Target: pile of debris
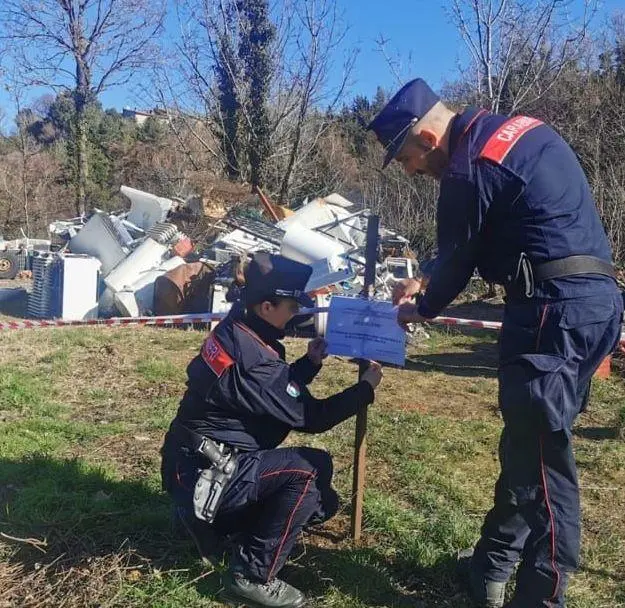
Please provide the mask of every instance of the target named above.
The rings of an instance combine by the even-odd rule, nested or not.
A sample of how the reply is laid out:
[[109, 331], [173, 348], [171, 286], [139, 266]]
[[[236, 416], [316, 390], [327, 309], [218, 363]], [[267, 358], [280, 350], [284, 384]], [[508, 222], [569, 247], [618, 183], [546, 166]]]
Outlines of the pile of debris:
[[28, 315], [39, 318], [84, 319], [117, 315], [133, 317], [151, 313], [153, 309], [154, 285], [156, 278], [185, 263], [185, 258], [194, 250], [190, 239], [180, 232], [175, 224], [167, 221], [168, 215], [176, 206], [175, 201], [123, 186], [120, 192], [130, 200], [131, 206], [128, 212], [113, 214], [96, 211], [89, 217], [55, 221], [49, 227], [51, 238], [51, 251], [35, 252], [32, 260], [33, 286], [28, 305]]
[[[123, 186], [120, 191], [131, 201], [129, 212], [112, 214], [96, 211], [89, 217], [58, 221], [50, 224], [51, 246], [49, 251], [35, 251], [32, 256], [33, 288], [28, 307], [29, 315], [42, 318], [85, 319], [98, 317], [209, 312], [226, 312], [230, 306], [228, 290], [242, 283], [242, 265], [248, 256], [259, 250], [268, 250], [311, 265], [314, 270], [306, 289], [319, 306], [326, 306], [332, 294], [356, 294], [362, 289], [366, 227], [369, 210], [353, 203], [336, 193], [304, 202], [296, 211], [273, 205], [259, 192], [265, 217], [247, 206], [238, 206], [230, 213], [215, 219], [211, 227], [213, 239], [198, 252], [175, 219], [184, 216], [189, 227], [189, 208], [176, 201]], [[416, 275], [417, 265], [406, 238], [383, 228], [376, 280], [376, 297], [388, 300], [394, 281]], [[322, 314], [309, 321], [323, 335], [326, 320]]]
[[[273, 221], [262, 220], [242, 215], [227, 215], [216, 225], [221, 231], [204, 256], [216, 265], [227, 263], [234, 256], [246, 256], [260, 250], [267, 250], [310, 265], [314, 270], [305, 290], [316, 300], [316, 306], [327, 306], [333, 294], [356, 295], [362, 290], [364, 278], [366, 228], [369, 209], [359, 206], [336, 193], [310, 201], [306, 200], [296, 211], [274, 206], [259, 193], [265, 212]], [[380, 262], [376, 269], [375, 298], [390, 299], [393, 283], [400, 279], [416, 276], [418, 265], [407, 239], [383, 227], [380, 236]], [[216, 273], [215, 284], [224, 283], [218, 291], [214, 289], [209, 310], [214, 313], [227, 309], [229, 305], [224, 297], [232, 278], [227, 274]], [[327, 316], [322, 314], [309, 321], [319, 335], [324, 335]]]

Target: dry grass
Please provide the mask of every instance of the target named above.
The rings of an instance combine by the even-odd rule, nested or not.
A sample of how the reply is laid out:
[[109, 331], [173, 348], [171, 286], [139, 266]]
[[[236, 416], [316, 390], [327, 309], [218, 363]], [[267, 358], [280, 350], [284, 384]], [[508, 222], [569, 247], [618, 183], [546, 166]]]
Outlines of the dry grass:
[[[203, 337], [199, 332], [143, 328], [99, 329], [34, 330], [2, 334], [4, 346], [0, 356], [0, 531], [14, 538], [0, 538], [0, 606], [138, 606], [147, 607], [218, 606], [219, 573], [203, 570], [188, 542], [170, 530], [168, 498], [159, 491], [159, 444], [184, 388], [184, 369]], [[305, 443], [329, 449], [334, 454], [337, 482], [347, 509], [318, 533], [307, 537], [288, 573], [289, 580], [304, 587], [316, 606], [367, 608], [393, 606], [464, 608], [468, 604], [454, 577], [454, 552], [475, 540], [484, 511], [488, 509], [497, 472], [496, 447], [501, 424], [496, 409], [495, 347], [492, 334], [480, 333], [435, 332], [430, 342], [410, 350], [407, 369], [386, 368], [383, 389], [370, 410], [368, 475], [364, 544], [355, 548], [347, 537], [353, 430], [351, 422], [316, 437], [292, 435], [289, 444]], [[595, 385], [590, 412], [581, 418], [575, 432], [584, 515], [583, 568], [570, 585], [569, 606], [576, 608], [614, 608], [625, 605], [625, 525], [625, 444], [618, 437], [625, 394], [625, 382], [618, 376]], [[356, 380], [356, 367], [346, 360], [331, 359], [312, 389], [317, 394], [331, 394]], [[303, 353], [305, 341], [289, 340], [290, 356]]]

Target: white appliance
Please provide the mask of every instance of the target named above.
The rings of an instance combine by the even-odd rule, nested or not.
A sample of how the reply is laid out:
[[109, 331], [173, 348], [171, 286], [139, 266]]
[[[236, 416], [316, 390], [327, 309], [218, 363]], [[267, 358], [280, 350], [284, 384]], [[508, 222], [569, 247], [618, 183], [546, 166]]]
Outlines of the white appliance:
[[[106, 276], [126, 258], [130, 250], [127, 244], [128, 240], [126, 236], [118, 231], [113, 220], [106, 213], [96, 212], [91, 217], [77, 235], [70, 240], [69, 248], [72, 253], [84, 254], [98, 258], [102, 264], [101, 275]], [[118, 228], [122, 225], [118, 223]]]
[[105, 284], [115, 292], [119, 292], [129, 288], [147, 271], [159, 267], [162, 263], [169, 249], [168, 245], [163, 245], [148, 237], [126, 258], [119, 264], [115, 268], [104, 280]]
[[185, 263], [183, 258], [175, 256], [163, 262], [158, 268], [145, 271], [134, 283], [123, 290], [114, 294], [114, 301], [117, 308], [123, 316], [135, 317], [153, 314], [154, 306], [154, 298], [155, 282], [158, 277], [175, 268]]
[[147, 230], [158, 222], [163, 222], [166, 218], [169, 211], [173, 205], [173, 200], [161, 197], [155, 195], [126, 186], [121, 186], [120, 192], [131, 200], [131, 208], [127, 218], [131, 223], [143, 230]]
[[307, 283], [304, 291], [308, 293], [333, 284], [353, 279], [356, 275], [350, 261], [341, 256], [335, 256], [314, 261], [309, 263], [313, 271]]
[[329, 237], [307, 228], [296, 222], [290, 224], [287, 229], [281, 245], [281, 255], [290, 259], [307, 264], [315, 261], [333, 257], [345, 253], [346, 249], [345, 246]]
[[59, 259], [59, 271], [58, 296], [59, 308], [57, 313], [59, 318], [67, 320], [74, 320], [93, 319], [97, 318], [99, 277], [101, 262], [96, 258], [90, 256], [78, 254], [60, 254]]
[[[349, 212], [345, 205], [330, 204], [329, 197], [325, 199], [316, 199], [300, 207], [291, 215], [276, 224], [280, 228], [288, 232], [292, 224], [298, 224], [303, 227], [313, 230], [326, 225], [322, 232], [332, 238], [338, 239], [354, 246], [362, 246], [364, 239], [362, 220], [361, 216]], [[338, 195], [332, 195], [334, 201], [338, 201]]]
[[[217, 283], [213, 283], [210, 287], [208, 299], [208, 311], [212, 313], [220, 313], [227, 314], [230, 310], [232, 306], [232, 303], [226, 300], [226, 295], [228, 291], [228, 286]], [[219, 322], [215, 320], [210, 322], [209, 326], [211, 331]]]

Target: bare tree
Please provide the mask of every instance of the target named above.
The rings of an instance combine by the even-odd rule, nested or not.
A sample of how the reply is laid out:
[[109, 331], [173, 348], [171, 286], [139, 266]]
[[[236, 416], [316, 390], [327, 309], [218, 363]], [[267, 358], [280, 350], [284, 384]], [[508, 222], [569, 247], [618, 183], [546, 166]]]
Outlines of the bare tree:
[[[183, 152], [195, 171], [216, 164], [222, 166], [230, 179], [248, 178], [250, 173], [246, 170], [245, 145], [242, 128], [252, 129], [251, 118], [243, 105], [246, 95], [246, 84], [238, 52], [242, 18], [236, 0], [176, 0], [175, 5], [180, 34], [178, 39], [157, 68], [150, 88], [143, 93], [170, 110], [170, 125]], [[190, 145], [192, 139], [196, 145]]]
[[[578, 58], [582, 43], [588, 33], [589, 23], [596, 11], [597, 0], [452, 0], [451, 16], [469, 51], [473, 79], [470, 84], [476, 93], [477, 101], [488, 106], [495, 112], [513, 113], [522, 107], [532, 104], [552, 87], [564, 69]], [[582, 16], [573, 18], [573, 12]]]
[[29, 92], [17, 83], [12, 75], [7, 75], [7, 84], [16, 111], [15, 128], [9, 132], [0, 134], [1, 151], [0, 158], [0, 213], [3, 234], [18, 237], [24, 232], [28, 238], [39, 232], [49, 223], [49, 211], [53, 216], [59, 202], [65, 198], [61, 196], [60, 187], [61, 166], [59, 161], [36, 140], [31, 131], [33, 126], [39, 117], [36, 108], [40, 100], [35, 101], [31, 107], [25, 104]]
[[[294, 169], [300, 156], [304, 127], [312, 110], [318, 107], [323, 103], [330, 112], [342, 98], [356, 58], [356, 52], [352, 51], [346, 55], [343, 67], [343, 75], [333, 90], [328, 85], [328, 75], [348, 31], [342, 21], [335, 0], [305, 0], [294, 5], [295, 26], [294, 33], [295, 55], [292, 68], [291, 90], [296, 92], [295, 118], [290, 139], [290, 148], [280, 187], [278, 199], [281, 203], [286, 200], [289, 190]], [[313, 143], [319, 140], [324, 124], [317, 121], [318, 127], [313, 135]]]
[[[343, 71], [340, 78], [330, 81], [331, 68], [339, 59], [346, 32], [335, 0], [285, 0], [271, 17], [275, 32], [269, 44], [263, 46], [264, 61], [271, 67], [271, 75], [263, 80], [270, 87], [260, 95], [251, 75], [260, 71], [255, 68], [250, 71], [248, 38], [250, 33], [249, 19], [240, 0], [176, 0], [181, 34], [173, 55], [159, 74], [154, 88], [161, 104], [172, 107], [191, 133], [212, 133], [212, 137], [201, 137], [201, 147], [208, 157], [222, 165], [228, 178], [260, 183], [265, 189], [283, 202], [295, 191], [305, 186], [311, 176], [307, 171], [317, 146], [331, 123], [322, 117], [325, 110], [332, 110], [342, 100], [355, 58], [355, 51], [348, 50], [342, 60]], [[252, 171], [259, 140], [267, 141], [259, 129], [268, 137], [269, 149], [264, 152], [266, 163], [262, 179]], [[261, 126], [259, 98], [267, 92], [266, 104], [269, 128]], [[190, 161], [199, 168], [205, 161], [190, 155]], [[179, 66], [180, 78], [176, 81], [171, 69], [172, 65]], [[205, 128], [197, 129], [201, 121]]]
[[151, 43], [160, 31], [164, 16], [165, 0], [4, 0], [0, 5], [1, 37], [10, 42], [14, 52], [14, 62], [21, 67], [23, 81], [28, 84], [49, 86], [57, 90], [72, 91], [75, 115], [75, 136], [76, 206], [79, 213], [85, 213], [89, 167], [87, 155], [86, 110], [90, 103], [109, 87], [126, 84], [134, 73], [152, 60]]
[[[11, 187], [1, 188], [5, 206], [5, 215], [3, 223], [4, 231], [11, 230], [17, 224], [23, 222], [26, 236], [31, 236], [30, 207], [31, 198], [36, 187], [37, 178], [33, 173], [33, 159], [41, 153], [41, 146], [37, 144], [29, 133], [29, 129], [35, 119], [32, 109], [28, 108], [25, 103], [25, 98], [27, 94], [25, 87], [21, 86], [13, 73], [7, 76], [6, 85], [11, 94], [12, 101], [16, 110], [16, 131], [10, 135], [2, 135], [7, 150], [11, 151], [7, 155], [7, 166], [13, 165], [12, 175], [10, 179]], [[5, 176], [2, 184], [7, 184], [7, 176]]]

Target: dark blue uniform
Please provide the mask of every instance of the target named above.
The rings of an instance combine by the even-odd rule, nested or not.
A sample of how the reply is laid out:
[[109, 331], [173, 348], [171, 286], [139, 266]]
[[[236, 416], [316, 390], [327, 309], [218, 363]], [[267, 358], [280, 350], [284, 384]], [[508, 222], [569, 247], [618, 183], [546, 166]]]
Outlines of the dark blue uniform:
[[611, 252], [586, 179], [573, 151], [550, 127], [527, 118], [501, 130], [508, 118], [470, 109], [454, 119], [450, 137], [450, 166], [442, 180], [438, 208], [438, 256], [426, 294], [419, 305], [419, 314], [432, 318], [441, 312], [465, 286], [476, 266], [485, 280], [506, 286], [507, 297], [500, 343], [499, 402], [505, 425], [500, 444], [501, 474], [496, 486], [494, 507], [487, 515], [474, 559], [487, 580], [507, 581], [517, 561], [521, 561], [513, 607], [563, 606], [567, 575], [579, 565], [579, 492], [570, 434], [575, 418], [585, 405], [592, 375], [604, 358], [616, 348], [620, 335], [623, 301], [612, 277], [590, 273], [539, 281], [528, 295], [515, 279], [520, 254], [524, 253], [533, 265], [583, 254], [611, 262]]
[[[271, 580], [284, 564], [303, 525], [322, 522], [334, 515], [338, 506], [338, 498], [331, 486], [332, 464], [330, 455], [321, 450], [310, 448], [275, 449], [293, 429], [309, 433], [322, 433], [355, 414], [359, 408], [373, 401], [374, 394], [370, 383], [361, 382], [327, 399], [315, 399], [306, 388], [320, 370], [305, 356], [289, 366], [284, 360], [285, 350], [278, 340], [280, 332], [257, 316], [243, 314], [236, 305], [231, 313], [204, 342], [200, 354], [188, 365], [188, 386], [174, 422], [239, 452], [237, 473], [225, 492], [214, 526], [222, 535], [235, 534], [237, 538], [233, 567], [241, 566], [250, 577], [262, 581]], [[165, 440], [162, 471], [164, 488], [170, 492], [179, 506], [192, 512], [192, 493], [201, 469], [209, 466], [170, 432]]]

